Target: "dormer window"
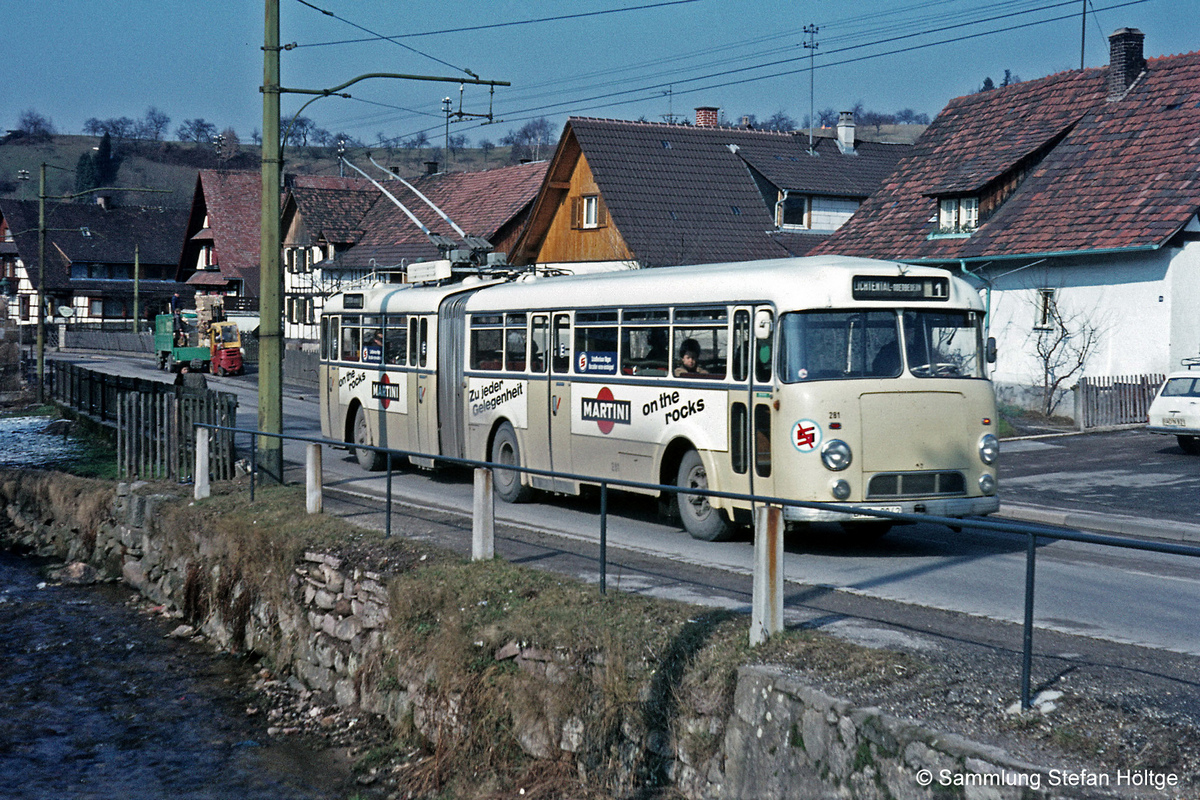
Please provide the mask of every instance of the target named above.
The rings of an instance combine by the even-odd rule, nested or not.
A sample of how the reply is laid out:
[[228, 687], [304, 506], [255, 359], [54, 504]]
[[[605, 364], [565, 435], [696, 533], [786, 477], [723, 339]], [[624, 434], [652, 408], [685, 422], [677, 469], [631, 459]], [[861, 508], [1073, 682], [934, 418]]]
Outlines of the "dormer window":
[[782, 229], [790, 229], [809, 228], [807, 196], [787, 194], [780, 192], [780, 198], [775, 207], [776, 227]]
[[979, 226], [979, 198], [974, 196], [939, 198], [938, 229], [938, 234], [963, 234], [973, 232]]

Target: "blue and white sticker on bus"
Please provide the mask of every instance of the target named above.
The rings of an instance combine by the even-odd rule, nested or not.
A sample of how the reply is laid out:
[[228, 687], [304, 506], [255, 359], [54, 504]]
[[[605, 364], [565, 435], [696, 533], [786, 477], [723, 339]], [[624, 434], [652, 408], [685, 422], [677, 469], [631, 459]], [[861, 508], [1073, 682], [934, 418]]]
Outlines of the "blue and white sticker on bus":
[[820, 445], [822, 434], [819, 424], [809, 419], [802, 419], [793, 424], [791, 432], [791, 440], [796, 449], [804, 454], [815, 451]]
[[613, 352], [591, 351], [581, 351], [577, 357], [577, 372], [581, 374], [617, 374], [617, 354]]

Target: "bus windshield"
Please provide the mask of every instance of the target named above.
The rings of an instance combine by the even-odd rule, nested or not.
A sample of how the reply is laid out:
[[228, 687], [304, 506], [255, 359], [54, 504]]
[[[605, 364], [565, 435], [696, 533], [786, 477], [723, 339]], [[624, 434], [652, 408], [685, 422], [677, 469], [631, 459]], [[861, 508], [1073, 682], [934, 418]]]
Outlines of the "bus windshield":
[[816, 380], [899, 377], [906, 365], [909, 374], [920, 378], [937, 377], [983, 378], [982, 337], [979, 313], [971, 311], [881, 310], [828, 310], [785, 313], [780, 321], [779, 375], [787, 383]]

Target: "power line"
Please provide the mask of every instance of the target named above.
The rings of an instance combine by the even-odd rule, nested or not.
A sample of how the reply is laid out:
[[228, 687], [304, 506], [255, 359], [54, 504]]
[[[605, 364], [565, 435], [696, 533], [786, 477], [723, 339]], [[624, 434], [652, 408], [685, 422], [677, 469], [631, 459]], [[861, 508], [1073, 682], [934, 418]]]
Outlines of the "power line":
[[[535, 105], [500, 113], [506, 122], [523, 122], [548, 113], [578, 113], [657, 100], [665, 87], [714, 79], [788, 64], [807, 59], [807, 54], [753, 66], [713, 72], [686, 78], [674, 77], [676, 69], [660, 75], [672, 77], [661, 82], [559, 102]], [[978, 19], [846, 46], [825, 51], [827, 57], [977, 25], [1009, 19], [1023, 15], [1076, 4], [1079, 0], [1063, 0]], [[860, 56], [813, 65], [810, 69], [821, 69], [869, 60], [948, 44], [952, 44], [1074, 18], [1078, 14], [1067, 14], [1019, 24], [995, 28]], [[803, 67], [679, 90], [671, 89], [676, 95], [700, 92], [803, 73], [807, 68]], [[1092, 6], [1093, 13], [1145, 3], [1149, 0], [1129, 0], [1098, 9]], [[765, 41], [772, 37], [757, 37], [747, 42]], [[1009, 3], [998, 7], [1009, 7], [1025, 4]], [[842, 36], [841, 40], [853, 41], [856, 37]], [[912, 6], [905, 10], [923, 7], [929, 3]], [[398, 136], [393, 139], [399, 141], [407, 136]], [[614, 71], [626, 71], [627, 66]], [[727, 49], [728, 45], [713, 49]], [[656, 63], [672, 60], [660, 59]]]
[[468, 32], [573, 19], [590, 17], [699, 2], [699, 0], [669, 0], [662, 2], [596, 11], [537, 18], [423, 32], [386, 36], [375, 34], [370, 38], [311, 43], [294, 45], [299, 48], [328, 46], [369, 42], [383, 40], [394, 41], [400, 39]]
[[331, 17], [371, 35], [377, 39], [390, 41], [395, 44], [418, 55], [425, 57], [445, 66], [462, 72], [474, 78], [479, 77], [469, 69], [455, 65], [396, 40], [396, 38], [382, 35], [370, 30], [365, 27], [339, 16], [333, 12], [323, 9], [305, 0], [296, 0], [301, 4], [327, 16]]

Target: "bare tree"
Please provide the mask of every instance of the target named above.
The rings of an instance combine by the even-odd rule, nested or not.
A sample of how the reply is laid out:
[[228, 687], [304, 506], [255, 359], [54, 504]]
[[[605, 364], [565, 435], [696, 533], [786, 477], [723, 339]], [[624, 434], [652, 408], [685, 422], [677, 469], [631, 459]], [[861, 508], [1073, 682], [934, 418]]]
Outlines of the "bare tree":
[[176, 135], [179, 141], [185, 142], [208, 143], [212, 141], [217, 132], [216, 126], [207, 122], [202, 118], [184, 120], [176, 130]]
[[1040, 375], [1037, 389], [1041, 396], [1041, 411], [1048, 416], [1052, 415], [1065, 395], [1070, 379], [1082, 373], [1088, 359], [1099, 344], [1103, 334], [1101, 324], [1085, 313], [1065, 313], [1057, 301], [1056, 291], [1052, 289], [1038, 289], [1032, 297], [1035, 324], [1029, 338]]
[[21, 113], [18, 122], [17, 130], [29, 138], [36, 141], [48, 140], [57, 133], [50, 119], [31, 109]]
[[137, 124], [137, 137], [146, 141], [162, 141], [170, 123], [170, 117], [156, 107], [151, 106], [147, 110], [142, 120]]

